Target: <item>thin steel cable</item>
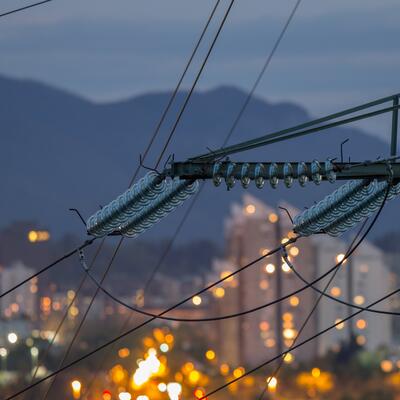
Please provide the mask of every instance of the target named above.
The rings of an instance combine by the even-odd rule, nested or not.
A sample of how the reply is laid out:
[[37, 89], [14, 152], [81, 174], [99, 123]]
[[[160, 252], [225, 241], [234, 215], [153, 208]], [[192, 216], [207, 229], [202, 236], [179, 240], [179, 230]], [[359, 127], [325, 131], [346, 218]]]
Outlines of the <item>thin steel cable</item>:
[[[275, 361], [279, 359], [287, 354], [288, 349], [277, 356], [261, 364], [256, 367], [245, 373], [239, 378], [234, 379], [221, 386], [207, 394], [198, 400], [203, 400], [225, 388], [233, 383]], [[371, 223], [360, 239], [358, 241], [347, 253], [347, 258], [351, 256], [354, 252], [361, 244], [375, 225], [386, 203], [387, 197], [391, 188], [389, 184], [386, 193], [379, 210], [378, 210]], [[289, 351], [292, 351], [311, 341], [339, 325], [339, 323], [335, 323], [335, 324], [321, 331], [302, 342], [296, 345], [293, 345]], [[400, 292], [400, 288], [383, 297], [365, 308], [370, 308], [389, 297], [399, 292]], [[339, 322], [342, 323], [346, 321], [363, 312], [363, 310], [359, 310]], [[263, 390], [262, 395], [263, 396], [268, 386], [266, 385]], [[389, 164], [389, 173], [392, 173]], [[344, 263], [344, 259], [339, 262]]]
[[[144, 162], [152, 146], [154, 141], [159, 133], [161, 127], [172, 105], [189, 68], [212, 19], [218, 7], [220, 0], [217, 0], [200, 35], [185, 67], [166, 106], [145, 150], [142, 159], [143, 163]], [[45, 359], [58, 333], [66, 319], [69, 310], [69, 306], [56, 330], [55, 334], [47, 347], [44, 359]], [[92, 267], [98, 256], [104, 245], [105, 239], [104, 237], [91, 263]], [[141, 164], [139, 164], [136, 169], [130, 181], [129, 186], [131, 186], [141, 169]], [[81, 282], [76, 293], [75, 297], [77, 296], [87, 276], [85, 275], [84, 279]], [[31, 380], [33, 381], [40, 365], [39, 363]]]
[[[112, 339], [81, 357], [67, 364], [39, 380], [15, 393], [4, 400], [9, 400], [16, 397], [58, 374], [63, 371], [80, 362], [94, 354], [104, 349], [123, 338], [145, 326], [156, 319], [155, 317], [153, 317], [132, 328]], [[263, 255], [249, 263], [239, 268], [228, 275], [223, 277], [189, 296], [163, 311], [156, 316], [159, 318], [189, 301], [195, 296], [200, 295], [218, 285], [224, 282], [232, 277], [248, 268], [252, 265], [273, 254], [279, 251], [283, 246], [287, 246], [296, 242], [297, 238], [291, 238], [289, 241], [264, 255]]]
[[270, 64], [290, 24], [293, 19], [298, 8], [302, 0], [297, 0], [295, 5], [290, 14], [274, 45], [267, 58], [251, 89], [247, 96], [245, 101], [236, 117], [232, 126], [222, 146], [225, 147], [230, 139], [237, 126], [249, 104], [252, 97], [259, 84]]
[[[238, 378], [233, 379], [215, 389], [208, 393], [204, 396], [197, 400], [205, 400], [209, 397], [222, 390], [234, 383], [255, 372], [277, 360], [284, 356], [286, 353], [286, 351], [279, 354], [246, 372]], [[295, 345], [292, 350], [294, 350], [312, 341], [333, 329], [358, 315], [364, 311], [360, 310], [343, 319], [328, 327], [320, 331], [314, 335]], [[400, 287], [370, 304], [365, 308], [369, 308], [374, 306], [377, 304], [386, 300], [392, 296], [400, 292]]]
[[[257, 77], [243, 105], [232, 126], [224, 140], [222, 147], [226, 145], [230, 138], [247, 106], [259, 83], [266, 71], [272, 60], [293, 18], [302, 0], [297, 0], [295, 5], [279, 35], [265, 62], [261, 71]], [[145, 287], [151, 284], [151, 282], [162, 263], [172, 246], [176, 238], [179, 234], [191, 211], [191, 209], [186, 211], [168, 246], [167, 251], [163, 255], [153, 271], [152, 272], [149, 279], [146, 283]], [[204, 184], [199, 189], [194, 198], [193, 203], [196, 201], [203, 189]]]
[[[235, 0], [231, 0], [231, 2], [222, 20], [215, 36], [204, 60], [196, 76], [194, 83], [193, 83], [176, 120], [164, 146], [156, 164], [154, 169], [157, 169], [166, 150], [174, 134], [180, 120], [184, 112], [192, 94], [203, 71], [207, 63], [209, 57], [223, 27], [233, 5]], [[207, 23], [207, 28], [211, 20], [220, 1], [218, 1], [213, 10]], [[141, 165], [136, 169], [135, 175], [136, 176], [140, 169]], [[131, 180], [130, 186], [132, 184], [135, 178], [135, 177]], [[201, 38], [204, 36], [205, 30], [204, 30], [201, 36]], [[153, 143], [155, 138], [151, 138], [151, 143]], [[156, 268], [158, 269], [162, 264], [161, 262]], [[179, 91], [176, 88], [175, 95]], [[179, 86], [183, 79], [179, 81]], [[200, 40], [197, 45], [197, 49], [200, 42]], [[165, 116], [161, 119], [165, 120]], [[124, 240], [122, 237], [122, 241]], [[161, 124], [158, 125], [161, 126]]]
[[[63, 365], [69, 355], [73, 345], [79, 334], [95, 300], [100, 290], [98, 287], [96, 290], [90, 301], [90, 302], [72, 338], [66, 350], [60, 363], [59, 364], [58, 369], [60, 369]], [[121, 237], [110, 261], [105, 271], [104, 271], [100, 282], [103, 283], [106, 278], [114, 260], [117, 254], [122, 243], [123, 236]], [[49, 385], [42, 400], [47, 400], [49, 394], [57, 379], [57, 374]]]
[[[145, 160], [155, 140], [159, 133], [160, 129], [163, 124], [168, 113], [178, 93], [182, 83], [193, 60], [203, 39], [206, 32], [212, 20], [219, 5], [221, 0], [217, 0], [213, 8], [201, 33], [189, 58], [174, 90], [166, 106], [158, 123], [144, 152], [142, 161], [146, 161]], [[131, 180], [129, 186], [131, 186], [136, 178], [140, 170], [141, 166], [140, 163], [137, 167]]]
[[[334, 272], [336, 273], [344, 261], [337, 264], [322, 275], [310, 282], [306, 282], [306, 285], [299, 288], [294, 291], [272, 301], [250, 309], [231, 314], [221, 316], [201, 318], [184, 318], [160, 316], [156, 314], [148, 312], [133, 306], [127, 303], [114, 295], [101, 284], [88, 270], [84, 268], [85, 273], [86, 273], [95, 285], [98, 288], [108, 297], [117, 303], [134, 312], [145, 316], [152, 317], [162, 320], [182, 322], [206, 322], [223, 320], [233, 318], [255, 312], [285, 300], [304, 291], [322, 280]], [[261, 260], [257, 259], [246, 265], [246, 267], [249, 267]], [[373, 312], [373, 310], [368, 310], [364, 307], [358, 306], [356, 308], [365, 311]], [[384, 312], [379, 313], [391, 315], [400, 315], [400, 313]]]
[[[45, 377], [13, 394], [5, 399], [3, 400], [10, 400], [22, 394], [45, 381], [75, 365], [89, 357], [108, 347], [134, 332], [140, 329], [156, 319], [157, 318], [151, 318], [117, 336], [84, 355], [51, 373]], [[157, 317], [163, 316], [176, 308], [192, 299], [195, 295], [200, 295], [212, 288], [228, 279], [247, 268], [249, 265], [245, 265], [237, 270], [202, 289], [163, 311]], [[377, 217], [375, 217], [373, 221], [361, 238], [348, 253], [349, 256], [356, 250], [363, 241], [377, 221]], [[260, 365], [242, 376], [246, 376], [251, 373], [274, 361], [286, 353], [284, 352], [276, 357]], [[294, 349], [312, 340], [322, 334], [338, 325], [339, 322], [326, 330], [322, 331], [293, 348]], [[211, 394], [215, 393], [241, 378], [238, 378], [215, 390], [201, 399], [204, 399]], [[369, 308], [382, 301], [388, 297], [400, 291], [399, 289], [366, 307]], [[282, 246], [281, 246], [263, 256], [259, 257], [258, 261], [275, 252], [279, 251]], [[341, 321], [343, 322], [362, 312], [362, 310], [360, 310]], [[294, 238], [285, 243], [283, 247], [295, 242], [296, 238]], [[340, 261], [337, 265], [341, 265]]]
[[[277, 378], [279, 373], [283, 366], [285, 356], [292, 351], [293, 347], [296, 343], [299, 338], [306, 327], [309, 321], [319, 305], [321, 300], [336, 276], [339, 271], [339, 268], [335, 270], [319, 295], [312, 308], [303, 322], [292, 343], [289, 347], [286, 354], [279, 361], [278, 365], [272, 375], [270, 375], [260, 395], [258, 400], [262, 400], [264, 396], [267, 392], [267, 389], [273, 377]], [[348, 259], [348, 253], [357, 239], [361, 233], [368, 219], [366, 219], [360, 228], [357, 234], [352, 241], [348, 249], [345, 254], [342, 264]], [[287, 255], [285, 251], [283, 251], [283, 256], [285, 260], [289, 261]]]
[[[173, 235], [166, 248], [162, 254], [154, 268], [152, 269], [151, 273], [144, 286], [143, 291], [143, 296], [146, 300], [146, 294], [149, 287], [158, 271], [161, 267], [174, 242], [190, 213], [199, 196], [199, 194], [204, 187], [204, 183], [202, 183], [198, 191], [194, 196], [189, 206], [186, 210], [184, 216], [175, 231]], [[109, 354], [106, 353], [100, 363], [100, 367], [96, 371], [92, 377], [85, 390], [85, 393], [90, 393], [92, 387], [94, 383], [97, 378], [100, 371], [102, 371], [106, 363]], [[131, 322], [135, 314], [131, 313], [127, 317], [121, 326], [119, 332], [122, 333], [127, 329]], [[113, 351], [115, 344], [107, 351], [110, 353]], [[98, 286], [103, 292], [103, 287]]]
[[[400, 316], [400, 312], [389, 311], [371, 308], [372, 309], [367, 309], [364, 307], [346, 301], [323, 292], [323, 291], [316, 286], [310, 284], [310, 288], [311, 288], [318, 293], [322, 294], [325, 297], [333, 301], [351, 308], [361, 310], [372, 313], [379, 314], [396, 316]], [[286, 262], [295, 275], [305, 284], [310, 283], [294, 266], [292, 262], [287, 258], [283, 256]]]
[[43, 4], [48, 3], [53, 0], [46, 0], [42, 1], [25, 6], [20, 8], [14, 9], [4, 13], [0, 14], [0, 18], [3, 17], [19, 12], [35, 7]]
[[[70, 301], [51, 339], [48, 343], [44, 352], [39, 358], [35, 369], [31, 379], [31, 384], [35, 379], [37, 374], [40, 367], [46, 360], [51, 348], [55, 341], [55, 340], [59, 333], [67, 317], [72, 306], [76, 300], [87, 278], [86, 273], [81, 280], [78, 286], [75, 290], [74, 295]], [[96, 252], [96, 257], [100, 250], [100, 245]], [[93, 265], [93, 261], [88, 269], [90, 270]]]
[[234, 4], [235, 0], [231, 0], [229, 5], [226, 11], [219, 27], [203, 62], [189, 91], [181, 108], [177, 118], [175, 122], [164, 146], [157, 161], [155, 169], [157, 169], [168, 146], [174, 134], [188, 103], [197, 84], [205, 67], [213, 49], [216, 43], [224, 25], [232, 8]]
[[43, 268], [38, 271], [14, 286], [8, 289], [4, 292], [0, 294], [0, 299], [2, 298], [23, 285], [28, 282], [32, 279], [39, 276], [41, 274], [57, 265], [61, 262], [70, 257], [81, 250], [91, 245], [96, 239], [97, 238], [93, 238], [88, 240], [87, 240], [81, 245], [67, 253], [55, 261]]

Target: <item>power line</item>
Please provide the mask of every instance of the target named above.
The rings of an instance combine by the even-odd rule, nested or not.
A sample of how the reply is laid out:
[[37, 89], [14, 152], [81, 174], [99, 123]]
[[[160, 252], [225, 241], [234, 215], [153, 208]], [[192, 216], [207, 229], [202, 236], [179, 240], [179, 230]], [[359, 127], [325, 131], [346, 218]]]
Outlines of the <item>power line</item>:
[[[279, 359], [285, 355], [288, 352], [286, 351], [279, 354], [257, 366], [246, 372], [239, 377], [227, 382], [226, 384], [222, 385], [208, 393], [204, 396], [197, 400], [204, 400], [225, 388], [236, 382], [253, 373], [275, 361]], [[339, 325], [342, 324], [358, 315], [364, 311], [360, 310], [356, 312], [328, 327], [294, 346], [291, 350], [295, 350], [308, 343], [312, 341], [333, 329]], [[379, 303], [384, 301], [390, 297], [400, 292], [400, 287], [379, 299], [368, 305], [366, 308], [370, 308]]]
[[251, 89], [247, 96], [245, 101], [236, 117], [232, 126], [222, 146], [225, 147], [231, 137], [244, 113], [252, 97], [260, 82], [271, 62], [280, 44], [302, 0], [297, 0], [297, 1], [288, 18], [275, 43], [266, 60]]
[[92, 244], [96, 239], [97, 238], [93, 238], [87, 240], [81, 245], [68, 253], [67, 253], [55, 261], [43, 268], [38, 271], [16, 285], [10, 288], [4, 292], [0, 294], [0, 298], [2, 298], [23, 285], [28, 282], [32, 279], [39, 276], [39, 275], [55, 266], [66, 259], [70, 257], [76, 253]]
[[[211, 284], [163, 311], [155, 317], [149, 319], [121, 334], [95, 349], [51, 373], [45, 377], [19, 391], [4, 400], [10, 400], [22, 394], [43, 382], [62, 372], [85, 359], [115, 343], [158, 318], [163, 316], [183, 304], [190, 300], [195, 296], [200, 295], [212, 288], [237, 274], [250, 266], [249, 263], [228, 275]], [[284, 244], [253, 261], [251, 265], [276, 252], [280, 250], [283, 246], [287, 246], [295, 242], [298, 238], [293, 238]], [[363, 236], [348, 253], [348, 257], [357, 249], [372, 228], [376, 221], [375, 219]], [[343, 259], [332, 269], [323, 275], [325, 275], [339, 266], [343, 263]], [[212, 392], [212, 394], [220, 390], [230, 384], [228, 381], [228, 384]], [[267, 364], [263, 364], [254, 370], [254, 371], [262, 367]], [[362, 312], [361, 310], [352, 315], [356, 315]], [[280, 357], [279, 356], [270, 361], [271, 362]], [[298, 344], [294, 349], [300, 346], [302, 344]], [[375, 303], [366, 308], [372, 307]], [[308, 341], [302, 342], [304, 345]], [[235, 380], [230, 382], [233, 383]], [[383, 301], [383, 299], [378, 301]], [[308, 339], [309, 341], [313, 339]]]
[[[52, 373], [5, 399], [6, 400], [10, 400], [58, 374], [98, 352], [145, 326], [157, 318], [153, 317], [121, 334], [86, 354], [62, 367]], [[160, 313], [157, 317], [161, 317], [190, 300], [196, 295], [200, 295], [219, 284], [230, 278], [248, 267], [248, 265], [246, 265], [206, 287], [179, 302]], [[353, 247], [348, 253], [348, 257], [357, 249], [374, 225], [382, 209], [382, 207], [378, 212], [372, 223], [359, 241]], [[277, 252], [282, 246], [281, 246], [252, 262], [254, 263], [261, 260], [273, 252]], [[325, 333], [326, 329], [315, 336], [295, 346], [294, 349], [307, 342], [324, 333]], [[254, 371], [258, 369], [280, 357], [279, 356], [251, 370]], [[211, 393], [211, 395], [239, 379], [236, 379], [217, 389]], [[298, 238], [293, 238], [286, 242], [283, 247], [295, 242]], [[383, 298], [367, 307], [368, 309], [383, 300]], [[342, 264], [344, 260], [341, 260], [334, 268]], [[358, 310], [353, 316], [362, 312], [364, 310]], [[352, 317], [348, 316], [344, 321]], [[335, 324], [334, 327], [339, 324]], [[399, 288], [396, 293], [400, 290]]]
[[[333, 281], [339, 271], [339, 268], [334, 271], [323, 290], [315, 302], [312, 308], [303, 322], [293, 341], [287, 350], [287, 354], [291, 352], [294, 346], [304, 330], [312, 316], [317, 309], [324, 294], [328, 289], [330, 285]], [[285, 356], [280, 359], [277, 367], [273, 373], [267, 380], [267, 382], [262, 391], [259, 397], [259, 400], [262, 400], [273, 377], [276, 378], [282, 368], [284, 361]], [[348, 253], [357, 239], [357, 238], [361, 233], [368, 219], [366, 219], [357, 233], [345, 254], [343, 262], [348, 259]], [[284, 249], [283, 254], [284, 259], [289, 261], [287, 255], [286, 251]]]
[[[193, 60], [208, 28], [220, 3], [221, 0], [217, 0], [200, 35], [190, 56], [170, 98], [153, 133], [149, 142], [144, 152], [142, 160], [145, 160], [155, 140], [159, 133], [160, 129], [163, 124], [168, 113], [178, 93], [182, 83]], [[129, 186], [131, 186], [138, 174], [141, 167], [140, 163], [137, 167], [131, 180]]]
[[205, 66], [217, 41], [220, 34], [230, 12], [234, 4], [235, 0], [231, 0], [230, 4], [226, 11], [219, 27], [203, 62], [198, 72], [194, 81], [181, 109], [164, 146], [157, 161], [155, 169], [157, 168], [173, 136], [183, 114], [200, 77]]
[[[92, 297], [88, 306], [68, 346], [59, 365], [60, 368], [63, 365], [69, 354], [75, 341], [79, 334], [86, 319], [97, 296], [99, 290], [98, 287]], [[46, 400], [57, 378], [56, 375], [48, 387], [44, 396], [42, 400]], [[100, 282], [102, 283], [105, 279], [108, 273], [112, 263], [113, 257], [107, 269], [104, 271]], [[113, 258], [116, 254], [122, 242], [120, 241], [117, 248], [117, 251], [115, 252]], [[93, 261], [88, 269], [89, 271], [93, 266], [94, 262]], [[98, 248], [98, 253], [100, 250]]]
[[283, 246], [287, 246], [296, 242], [297, 238], [291, 238], [289, 241], [264, 255], [232, 272], [193, 294], [187, 297], [174, 305], [168, 308], [156, 316], [149, 319], [136, 326], [112, 339], [81, 357], [60, 368], [43, 378], [31, 384], [25, 388], [5, 399], [5, 400], [9, 400], [25, 392], [65, 370], [85, 359], [109, 346], [123, 338], [145, 326], [156, 319], [163, 316], [171, 311], [172, 311], [190, 300], [195, 296], [200, 295], [227, 280], [265, 258], [279, 251]]
[[[237, 124], [248, 105], [250, 100], [262, 77], [265, 73], [277, 50], [285, 33], [295, 14], [297, 9], [302, 0], [298, 0], [295, 5], [276, 41], [261, 71], [257, 77], [245, 101], [230, 130], [224, 140], [222, 147], [224, 147], [229, 140]], [[188, 217], [204, 186], [204, 183], [195, 195], [191, 205], [186, 211], [170, 242], [169, 243], [166, 250], [160, 260], [151, 274], [149, 279], [146, 283], [145, 287], [149, 286], [156, 273], [160, 267], [164, 259], [170, 250], [176, 238], [179, 234]]]
[[[310, 288], [311, 288], [318, 293], [322, 294], [325, 297], [331, 300], [351, 308], [357, 309], [372, 313], [396, 316], [400, 316], [400, 312], [389, 311], [371, 308], [367, 309], [364, 307], [354, 304], [333, 296], [327, 293], [325, 293], [316, 286], [310, 284]], [[292, 262], [288, 258], [284, 257], [286, 262], [290, 268], [298, 278], [306, 284], [311, 282], [306, 280], [294, 266]]]
[[[383, 199], [379, 209], [373, 219], [371, 223], [367, 229], [358, 241], [356, 245], [352, 246], [360, 234], [362, 230], [364, 225], [362, 225], [360, 229], [355, 238], [354, 238], [347, 251], [344, 258], [340, 262], [341, 266], [347, 258], [349, 258], [364, 240], [372, 229], [377, 221], [386, 203], [386, 201], [390, 192], [391, 181], [386, 190], [385, 195]], [[320, 294], [312, 309], [304, 321], [292, 344], [289, 349], [282, 353], [284, 357], [288, 352], [292, 351], [302, 344], [296, 345], [295, 343], [304, 329], [312, 315], [318, 306], [323, 296], [324, 295]], [[323, 291], [326, 291], [336, 275], [339, 269], [336, 270], [329, 280], [325, 286]], [[262, 399], [270, 381], [273, 378], [269, 378], [266, 385], [263, 390], [258, 400], [262, 400]], [[281, 358], [278, 366], [276, 370], [274, 375], [276, 375], [280, 370], [283, 364], [283, 359]], [[360, 310], [355, 313], [351, 316], [359, 315], [358, 314], [364, 311]], [[377, 303], [374, 303], [365, 308], [370, 308]], [[318, 333], [313, 336], [317, 337], [323, 333]], [[344, 321], [351, 318], [349, 315], [343, 322]], [[308, 341], [302, 342], [304, 344], [311, 340], [306, 340]], [[218, 390], [212, 392], [213, 395]], [[328, 330], [333, 328], [331, 326]], [[337, 326], [336, 323], [333, 327]], [[400, 289], [396, 290], [400, 292]]]
[[[182, 107], [171, 131], [155, 166], [156, 170], [157, 168], [169, 144], [169, 143], [173, 136], [180, 120], [201, 75], [207, 62], [209, 57], [216, 42], [232, 7], [235, 0], [232, 0], [230, 5], [226, 11], [215, 36], [204, 60], [198, 72], [195, 80], [188, 94]], [[202, 33], [198, 42], [195, 47], [196, 52], [207, 28], [216, 10], [219, 3], [219, 0], [218, 0], [208, 20], [205, 28]], [[173, 97], [175, 97], [177, 93], [181, 83], [190, 63], [193, 58], [195, 52], [191, 55], [190, 61], [185, 69], [184, 73], [179, 82], [174, 92]], [[156, 129], [157, 134], [161, 125], [164, 120], [168, 110], [166, 110], [163, 115]], [[153, 134], [153, 136], [146, 151], [146, 155], [154, 140], [156, 135]], [[136, 170], [135, 174], [131, 181], [130, 185], [132, 184], [139, 171], [141, 164]], [[171, 100], [166, 109], [168, 109], [172, 103]], [[156, 267], [157, 270], [161, 265], [161, 262]], [[120, 245], [123, 242], [124, 238], [121, 238]], [[118, 250], [114, 253], [116, 257]], [[178, 227], [179, 231], [181, 229]]]
[[43, 1], [42, 1], [25, 6], [20, 8], [14, 9], [10, 11], [0, 14], [0, 18], [9, 15], [26, 10], [43, 4], [48, 3], [53, 0], [45, 0]]
[[[60, 321], [51, 339], [48, 343], [46, 347], [45, 351], [38, 361], [35, 369], [31, 379], [31, 384], [34, 380], [39, 370], [41, 364], [45, 362], [52, 346], [62, 327], [68, 316], [70, 310], [77, 298], [86, 280], [87, 276], [85, 273], [80, 283], [74, 293], [74, 295], [67, 306], [63, 316]], [[93, 261], [89, 267], [89, 270], [93, 267]], [[100, 250], [100, 245], [97, 250], [96, 256]]]
[[[85, 272], [96, 286], [98, 288], [108, 297], [117, 303], [134, 312], [145, 316], [152, 317], [162, 320], [182, 322], [205, 322], [216, 321], [234, 318], [240, 316], [255, 312], [283, 301], [295, 295], [300, 293], [316, 284], [333, 272], [336, 273], [341, 265], [345, 260], [342, 262], [337, 264], [322, 275], [311, 282], [305, 282], [306, 285], [292, 292], [272, 301], [250, 309], [235, 313], [221, 316], [201, 318], [183, 318], [160, 316], [151, 312], [145, 311], [140, 308], [132, 306], [114, 295], [102, 285], [87, 268], [83, 267]], [[258, 258], [248, 264], [243, 268], [248, 268], [261, 260]], [[368, 310], [364, 307], [356, 306], [354, 308], [370, 312], [377, 312], [373, 310]], [[390, 312], [383, 312], [382, 310], [381, 314], [396, 315], [400, 315], [400, 313]]]

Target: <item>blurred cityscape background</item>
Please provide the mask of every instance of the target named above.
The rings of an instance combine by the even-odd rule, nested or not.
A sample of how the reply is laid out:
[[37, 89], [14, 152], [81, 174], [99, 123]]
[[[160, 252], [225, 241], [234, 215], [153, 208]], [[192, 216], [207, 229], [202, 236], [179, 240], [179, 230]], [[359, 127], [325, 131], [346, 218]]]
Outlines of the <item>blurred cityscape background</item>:
[[[0, 294], [78, 246], [86, 237], [85, 227], [70, 208], [77, 208], [85, 218], [124, 191], [214, 2], [206, 1], [56, 0], [50, 3], [0, 20], [0, 110], [1, 132], [0, 161]], [[167, 314], [179, 318], [215, 319], [255, 308], [259, 310], [232, 318], [199, 322], [155, 321], [16, 398], [20, 399], [143, 400], [199, 399], [217, 387], [243, 375], [289, 347], [319, 295], [312, 287], [268, 307], [259, 307], [304, 287], [342, 260], [356, 232], [339, 239], [316, 235], [287, 247], [288, 256], [299, 276], [292, 271], [280, 252], [261, 261]], [[267, 73], [232, 135], [230, 144], [286, 128], [380, 97], [398, 93], [400, 4], [397, 0], [339, 0], [331, 1], [303, 0]], [[236, 187], [230, 191], [207, 184], [172, 246], [170, 242], [188, 204], [136, 239], [125, 240], [104, 283], [106, 289], [129, 305], [154, 315], [263, 255], [293, 236], [291, 217], [332, 191], [337, 186], [328, 184], [257, 189]], [[83, 270], [82, 261], [76, 254], [0, 299], [0, 399], [5, 399], [22, 388], [67, 364], [147, 319], [99, 292]], [[271, 380], [277, 363], [271, 363], [208, 398], [256, 400], [269, 381], [266, 395], [272, 400], [400, 400], [400, 319], [387, 313], [400, 313], [400, 299], [394, 296], [376, 306], [380, 313], [365, 312], [284, 356], [281, 374]], [[178, 161], [220, 147], [295, 1], [255, 0], [251, 2], [237, 2], [173, 138], [167, 153]], [[304, 340], [355, 312], [339, 300], [363, 307], [399, 287], [400, 230], [398, 226], [398, 201], [389, 202], [367, 239], [341, 267], [327, 293], [332, 297], [322, 299], [299, 339]], [[388, 157], [390, 117], [380, 116], [364, 122], [327, 130], [324, 134], [284, 142], [240, 154], [239, 161], [302, 161], [340, 157], [340, 146], [345, 140], [344, 157], [353, 161]], [[209, 32], [146, 161], [146, 165], [153, 166], [212, 37]], [[99, 281], [113, 256], [117, 239], [108, 237], [91, 271]], [[97, 243], [83, 251], [84, 261], [90, 266], [98, 248]], [[24, 0], [3, 0], [4, 11], [29, 3]], [[159, 270], [144, 294], [143, 288], [157, 265]], [[327, 278], [314, 285], [322, 291]], [[75, 343], [64, 357], [72, 339]]]

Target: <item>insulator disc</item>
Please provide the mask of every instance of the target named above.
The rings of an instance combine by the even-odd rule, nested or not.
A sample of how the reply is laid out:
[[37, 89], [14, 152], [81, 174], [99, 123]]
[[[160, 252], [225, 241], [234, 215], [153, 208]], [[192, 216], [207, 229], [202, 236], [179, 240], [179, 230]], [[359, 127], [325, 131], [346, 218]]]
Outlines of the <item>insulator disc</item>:
[[271, 163], [270, 167], [269, 168], [269, 181], [272, 188], [276, 188], [277, 187], [279, 182], [278, 173], [278, 165], [275, 163]]

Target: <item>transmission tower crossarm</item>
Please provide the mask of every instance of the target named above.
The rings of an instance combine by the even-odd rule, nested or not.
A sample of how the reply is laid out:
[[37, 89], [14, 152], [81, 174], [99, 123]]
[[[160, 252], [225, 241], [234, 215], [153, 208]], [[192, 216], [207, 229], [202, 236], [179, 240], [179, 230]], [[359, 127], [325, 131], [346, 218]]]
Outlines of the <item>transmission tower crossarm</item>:
[[[212, 162], [196, 162], [192, 161], [178, 162], [172, 162], [169, 169], [164, 172], [171, 177], [179, 177], [180, 179], [201, 180], [215, 179], [217, 175], [225, 179], [229, 176], [235, 179], [240, 180], [246, 177], [254, 181], [258, 176], [267, 179], [271, 179], [271, 170], [274, 170], [274, 176], [278, 179], [286, 179], [289, 175], [294, 179], [299, 179], [301, 175], [306, 176], [308, 180], [314, 180], [316, 170], [319, 169], [322, 180], [329, 180], [333, 173], [336, 180], [367, 179], [386, 179], [388, 173], [386, 161], [341, 162], [315, 161], [299, 162], [284, 161], [270, 162], [236, 162], [232, 161]], [[400, 179], [400, 162], [392, 162], [391, 165], [394, 179]]]

